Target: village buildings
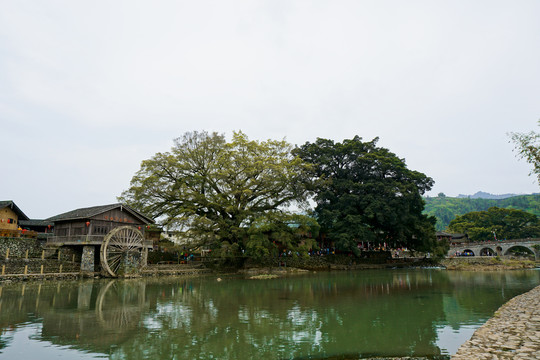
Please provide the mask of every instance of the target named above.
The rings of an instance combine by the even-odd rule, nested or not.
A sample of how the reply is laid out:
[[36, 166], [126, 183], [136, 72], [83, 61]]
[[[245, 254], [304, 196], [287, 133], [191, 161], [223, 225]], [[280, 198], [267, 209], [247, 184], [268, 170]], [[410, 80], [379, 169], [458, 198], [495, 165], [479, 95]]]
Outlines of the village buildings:
[[20, 221], [30, 220], [12, 200], [8, 200], [6, 201], [0, 201], [0, 236], [5, 237], [17, 237], [21, 236], [22, 228], [20, 231]]
[[154, 241], [159, 241], [160, 235], [160, 229], [153, 226], [154, 220], [126, 205], [118, 203], [77, 209], [42, 220], [30, 219], [11, 201], [0, 201], [0, 237], [17, 238], [22, 236], [37, 238], [48, 253], [55, 253], [61, 249], [70, 251], [81, 259], [81, 272], [93, 272], [98, 268], [106, 270], [110, 275], [115, 276], [121, 271], [126, 271], [127, 267], [137, 268], [146, 265], [148, 250], [153, 248]]

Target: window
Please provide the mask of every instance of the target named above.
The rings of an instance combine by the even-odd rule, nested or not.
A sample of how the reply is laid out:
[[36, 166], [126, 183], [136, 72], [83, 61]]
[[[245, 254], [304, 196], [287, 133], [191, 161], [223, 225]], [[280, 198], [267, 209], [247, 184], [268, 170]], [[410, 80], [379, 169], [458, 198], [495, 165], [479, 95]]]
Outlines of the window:
[[102, 235], [104, 235], [108, 233], [108, 227], [106, 226], [94, 226], [93, 229], [93, 234]]

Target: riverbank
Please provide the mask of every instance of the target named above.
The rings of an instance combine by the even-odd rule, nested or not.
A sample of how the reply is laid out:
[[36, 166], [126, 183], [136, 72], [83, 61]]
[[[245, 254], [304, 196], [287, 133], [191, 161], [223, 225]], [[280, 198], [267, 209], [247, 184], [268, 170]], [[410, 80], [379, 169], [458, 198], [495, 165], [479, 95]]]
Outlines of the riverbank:
[[498, 309], [492, 318], [486, 322], [483, 326], [476, 330], [471, 339], [461, 346], [457, 352], [451, 359], [455, 360], [470, 359], [540, 359], [540, 285], [532, 290], [512, 299]]
[[448, 270], [479, 271], [517, 270], [528, 269], [532, 269], [539, 266], [540, 263], [526, 259], [515, 259], [495, 257], [456, 257], [454, 258], [447, 258], [440, 261], [440, 265], [444, 267]]
[[[209, 262], [205, 264], [201, 263], [187, 264], [157, 264], [149, 265], [136, 276], [193, 276], [213, 274], [226, 274], [237, 273], [257, 278], [265, 278], [264, 275], [271, 275], [275, 277], [305, 273], [311, 271], [347, 271], [356, 270], [379, 269], [442, 267], [448, 270], [475, 271], [518, 270], [540, 267], [540, 263], [529, 260], [509, 259], [493, 257], [465, 257], [451, 258], [440, 260], [424, 258], [359, 259], [346, 256], [326, 256], [328, 257], [286, 258], [271, 259], [265, 262], [247, 261], [242, 268], [225, 267]], [[39, 260], [10, 259], [9, 266], [17, 270], [11, 274], [0, 275], [0, 283], [5, 282], [39, 280], [37, 281], [72, 279], [80, 277], [100, 277], [101, 273], [83, 273], [74, 271], [80, 267], [79, 263], [62, 261], [54, 259]], [[39, 267], [46, 263], [45, 271]]]

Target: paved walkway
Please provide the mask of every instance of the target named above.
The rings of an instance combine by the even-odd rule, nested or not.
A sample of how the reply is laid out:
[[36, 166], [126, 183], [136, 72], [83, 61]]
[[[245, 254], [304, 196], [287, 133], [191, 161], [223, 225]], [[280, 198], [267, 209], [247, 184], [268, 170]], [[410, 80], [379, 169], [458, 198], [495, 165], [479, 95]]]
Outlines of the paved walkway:
[[532, 290], [512, 299], [498, 309], [492, 318], [486, 322], [483, 326], [476, 330], [471, 339], [461, 346], [458, 351], [451, 359], [455, 360], [468, 359], [525, 359], [536, 360], [540, 359], [540, 285]]

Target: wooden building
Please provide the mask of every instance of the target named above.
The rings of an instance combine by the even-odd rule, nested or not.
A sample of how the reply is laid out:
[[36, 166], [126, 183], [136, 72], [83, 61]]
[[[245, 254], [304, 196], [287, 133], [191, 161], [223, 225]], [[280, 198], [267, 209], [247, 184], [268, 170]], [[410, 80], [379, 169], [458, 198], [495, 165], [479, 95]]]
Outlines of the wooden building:
[[143, 234], [145, 234], [147, 226], [154, 223], [152, 219], [123, 204], [118, 203], [116, 204], [104, 205], [78, 209], [48, 218], [47, 221], [54, 223], [54, 237], [50, 240], [53, 242], [60, 242], [66, 244], [78, 244], [82, 242], [91, 243], [100, 245], [106, 235], [112, 230], [118, 227], [128, 225], [136, 228]]
[[7, 237], [20, 237], [22, 232], [18, 229], [20, 228], [19, 222], [25, 220], [29, 220], [29, 219], [12, 200], [8, 200], [6, 201], [0, 201], [0, 236]]
[[50, 221], [46, 220], [36, 219], [32, 219], [28, 220], [20, 220], [19, 223], [21, 228], [23, 232], [29, 232], [35, 234], [38, 240], [46, 240], [48, 237], [53, 235], [54, 231], [54, 223]]
[[436, 233], [437, 240], [441, 241], [445, 241], [449, 243], [450, 245], [454, 245], [469, 242], [468, 236], [467, 234], [455, 233], [449, 233], [441, 231], [440, 231]]
[[[46, 246], [51, 249], [67, 246], [82, 249], [81, 271], [86, 272], [94, 272], [96, 260], [105, 274], [115, 276], [130, 272], [135, 272], [146, 264], [147, 251], [152, 248], [152, 241], [147, 237], [154, 232], [147, 232], [147, 227], [154, 223], [152, 219], [126, 205], [118, 203], [77, 209], [47, 219], [45, 220], [54, 224], [54, 236], [48, 237]], [[98, 246], [100, 257], [96, 256]], [[127, 268], [134, 268], [128, 272]]]

